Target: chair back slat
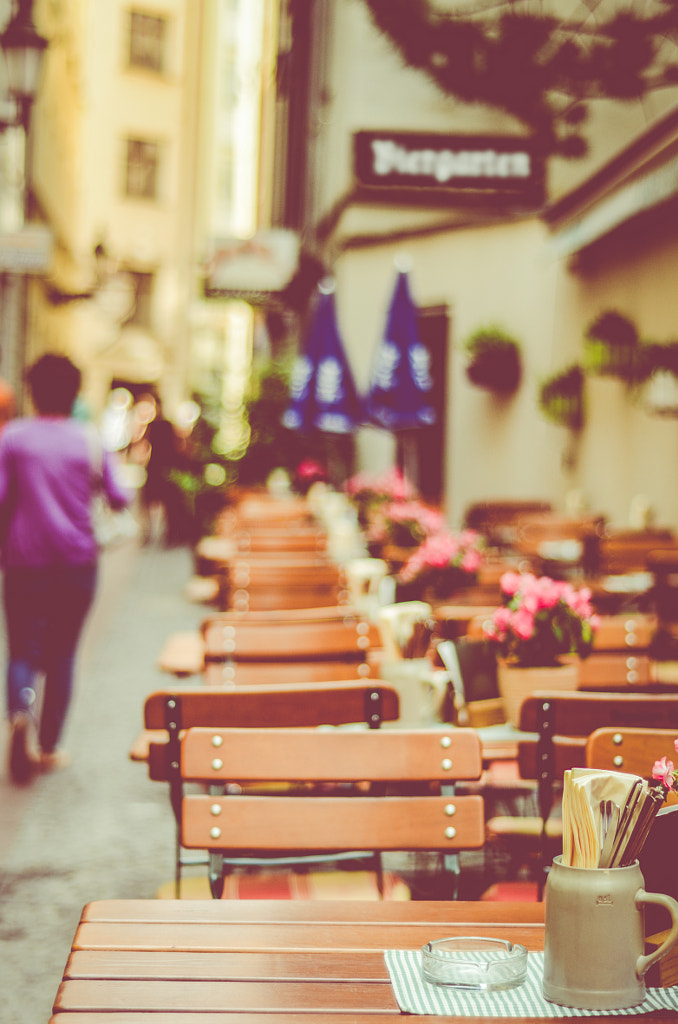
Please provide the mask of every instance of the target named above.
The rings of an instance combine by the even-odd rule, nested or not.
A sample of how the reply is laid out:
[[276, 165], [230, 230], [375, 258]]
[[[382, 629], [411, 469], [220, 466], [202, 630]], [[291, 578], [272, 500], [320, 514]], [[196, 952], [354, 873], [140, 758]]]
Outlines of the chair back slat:
[[252, 850], [298, 851], [319, 852], [338, 850], [406, 851], [419, 850], [441, 850], [447, 853], [482, 848], [484, 841], [483, 802], [480, 796], [454, 797], [454, 816], [450, 817], [450, 797], [438, 796], [412, 797], [317, 797], [295, 796], [210, 798], [200, 794], [183, 798], [181, 843], [188, 848], [227, 851], [231, 854]]
[[244, 781], [309, 780], [316, 782], [347, 782], [361, 780], [453, 783], [460, 780], [478, 780], [482, 769], [481, 747], [475, 730], [408, 730], [406, 744], [401, 730], [381, 730], [377, 738], [368, 731], [324, 731], [287, 728], [241, 730], [237, 729], [192, 728], [182, 741], [181, 771], [185, 779], [214, 783], [230, 780]]
[[369, 660], [361, 661], [354, 658], [344, 658], [318, 661], [242, 662], [211, 661], [206, 663], [203, 672], [204, 683], [211, 688], [253, 686], [264, 684], [289, 685], [287, 684], [339, 681], [360, 681], [378, 677], [378, 672], [373, 670]]
[[303, 660], [331, 660], [339, 657], [364, 660], [365, 651], [370, 647], [378, 646], [380, 640], [377, 628], [365, 618], [354, 616], [345, 618], [310, 621], [272, 621], [262, 623], [244, 620], [225, 622], [213, 617], [205, 622], [202, 629], [206, 660], [258, 661]]
[[674, 723], [678, 726], [678, 694], [586, 692], [573, 692], [562, 693], [539, 692], [526, 699], [521, 707], [520, 730], [528, 733], [538, 731], [544, 701], [548, 701], [550, 718], [553, 723], [554, 732], [560, 735], [587, 736], [597, 727], [631, 724], [652, 728], [665, 727]]

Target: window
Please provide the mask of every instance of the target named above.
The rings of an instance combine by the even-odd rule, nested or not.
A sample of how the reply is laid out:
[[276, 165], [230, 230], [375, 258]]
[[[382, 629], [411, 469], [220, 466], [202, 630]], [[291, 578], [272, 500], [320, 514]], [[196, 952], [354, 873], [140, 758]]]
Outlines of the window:
[[127, 152], [125, 182], [125, 194], [130, 197], [152, 199], [157, 199], [159, 154], [159, 145], [154, 142], [136, 139], [127, 139]]
[[164, 59], [166, 22], [164, 18], [131, 11], [130, 18], [130, 36], [129, 63], [131, 67], [147, 69], [158, 72], [162, 72], [164, 68]]

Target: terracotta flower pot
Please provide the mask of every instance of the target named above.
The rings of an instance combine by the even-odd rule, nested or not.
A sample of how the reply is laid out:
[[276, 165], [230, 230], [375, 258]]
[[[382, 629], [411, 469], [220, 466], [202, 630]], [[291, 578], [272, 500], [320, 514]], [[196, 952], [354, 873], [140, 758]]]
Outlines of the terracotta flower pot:
[[552, 690], [573, 691], [578, 688], [579, 660], [575, 658], [551, 667], [525, 667], [513, 665], [499, 658], [497, 676], [499, 692], [503, 702], [506, 721], [515, 726], [519, 727], [520, 711], [523, 700], [538, 691], [548, 691]]

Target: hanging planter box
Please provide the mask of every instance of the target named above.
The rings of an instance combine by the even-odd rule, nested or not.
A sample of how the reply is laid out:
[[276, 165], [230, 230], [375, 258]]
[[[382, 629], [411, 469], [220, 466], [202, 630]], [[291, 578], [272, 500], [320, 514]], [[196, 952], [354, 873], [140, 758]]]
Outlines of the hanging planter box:
[[467, 357], [466, 373], [470, 382], [475, 386], [498, 393], [509, 394], [514, 392], [519, 385], [522, 373], [520, 347], [518, 342], [498, 328], [491, 327], [476, 331], [463, 346]]
[[678, 378], [670, 370], [658, 370], [650, 376], [643, 390], [643, 403], [647, 410], [653, 414], [665, 416], [678, 416]]
[[590, 326], [585, 337], [584, 346], [584, 368], [586, 372], [595, 375], [613, 376], [628, 382], [632, 381], [636, 378], [639, 348], [637, 331], [634, 324], [627, 318], [613, 311], [609, 311], [600, 315]]
[[579, 365], [574, 365], [568, 369], [551, 377], [541, 387], [539, 398], [540, 409], [547, 418], [556, 423], [574, 430], [580, 430], [584, 424], [583, 371]]

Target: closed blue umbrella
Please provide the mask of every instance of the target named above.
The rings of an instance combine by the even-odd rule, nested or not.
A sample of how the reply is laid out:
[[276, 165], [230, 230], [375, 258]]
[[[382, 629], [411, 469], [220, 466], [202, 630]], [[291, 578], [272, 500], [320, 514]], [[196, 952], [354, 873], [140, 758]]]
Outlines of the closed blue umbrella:
[[420, 339], [417, 324], [417, 310], [410, 293], [407, 273], [400, 270], [390, 305], [384, 334], [377, 350], [367, 402], [367, 412], [370, 422], [393, 432], [435, 424], [435, 410], [430, 399], [432, 384], [430, 373], [430, 354]]
[[333, 283], [322, 282], [319, 288], [319, 296], [303, 350], [297, 357], [292, 370], [289, 403], [282, 417], [283, 426], [302, 433], [316, 430], [327, 433], [344, 434], [352, 432], [363, 420], [364, 410], [356, 388], [337, 325]]

